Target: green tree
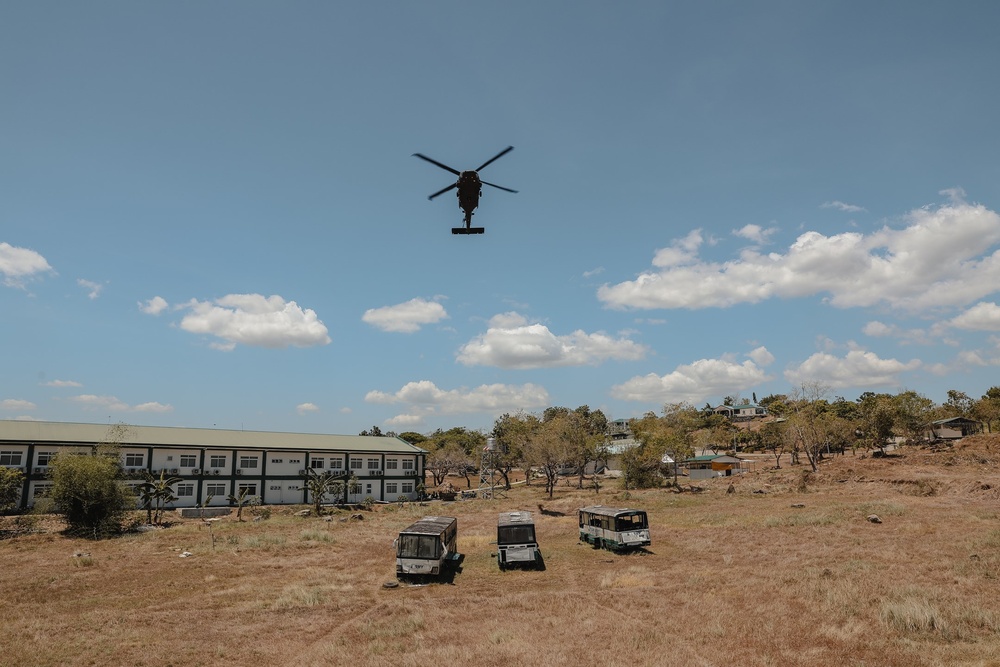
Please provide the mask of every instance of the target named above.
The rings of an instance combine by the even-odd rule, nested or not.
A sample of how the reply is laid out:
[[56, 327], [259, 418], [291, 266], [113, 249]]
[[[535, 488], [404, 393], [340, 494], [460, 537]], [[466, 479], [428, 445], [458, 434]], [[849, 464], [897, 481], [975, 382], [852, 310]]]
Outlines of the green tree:
[[530, 470], [536, 468], [543, 473], [545, 481], [545, 490], [551, 499], [560, 473], [563, 467], [570, 463], [574, 457], [574, 439], [578, 433], [575, 425], [571, 423], [568, 411], [562, 412], [554, 411], [548, 420], [543, 419], [540, 428], [532, 434], [527, 444], [525, 455]]
[[227, 498], [229, 502], [237, 507], [237, 520], [241, 522], [242, 520], [242, 511], [251, 501], [254, 496], [249, 496], [249, 488], [245, 487], [236, 494], [230, 494]]
[[326, 495], [334, 492], [337, 486], [337, 481], [329, 472], [319, 471], [312, 468], [307, 468], [303, 476], [304, 480], [303, 485], [313, 503], [315, 514], [320, 517], [322, 510], [322, 503]]
[[972, 408], [972, 415], [977, 419], [985, 423], [987, 427], [987, 431], [992, 433], [992, 423], [1000, 419], [1000, 387], [993, 386], [979, 400], [975, 402]]
[[24, 476], [20, 470], [12, 468], [0, 467], [0, 513], [3, 513], [13, 508], [17, 503], [22, 489]]
[[52, 480], [50, 495], [55, 510], [63, 516], [71, 533], [97, 538], [102, 538], [120, 532], [128, 511], [135, 506], [135, 498], [124, 481], [116, 447], [98, 446], [91, 453], [64, 451], [58, 454], [50, 463], [50, 473]]
[[[495, 462], [498, 470], [503, 479], [504, 486], [508, 491], [511, 487], [510, 474], [515, 467], [523, 465], [525, 448], [533, 432], [539, 428], [541, 422], [536, 416], [521, 412], [514, 414], [505, 413], [495, 420], [492, 435], [496, 440]], [[530, 474], [526, 478], [526, 484], [530, 482]]]
[[934, 404], [931, 400], [911, 390], [901, 392], [894, 397], [895, 417], [896, 425], [909, 442], [913, 443], [921, 439], [927, 427]]
[[164, 506], [177, 500], [173, 492], [173, 486], [184, 480], [174, 476], [167, 477], [165, 470], [161, 470], [159, 478], [154, 477], [149, 472], [144, 471], [145, 481], [139, 486], [141, 506], [147, 511], [147, 524], [161, 524]]

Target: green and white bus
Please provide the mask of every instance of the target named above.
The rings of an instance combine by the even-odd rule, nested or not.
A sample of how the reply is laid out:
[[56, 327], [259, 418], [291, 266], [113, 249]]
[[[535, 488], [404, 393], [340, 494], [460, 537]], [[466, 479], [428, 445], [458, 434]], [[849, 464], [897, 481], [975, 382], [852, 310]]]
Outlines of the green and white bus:
[[457, 551], [457, 518], [429, 516], [421, 519], [400, 532], [395, 542], [396, 552], [396, 568], [397, 578], [403, 579], [409, 577], [438, 576], [442, 574], [449, 562], [457, 559], [459, 555]]
[[596, 548], [603, 548], [615, 551], [624, 551], [649, 546], [651, 542], [647, 514], [643, 510], [628, 508], [614, 508], [597, 505], [579, 509], [579, 518], [580, 540], [591, 544]]

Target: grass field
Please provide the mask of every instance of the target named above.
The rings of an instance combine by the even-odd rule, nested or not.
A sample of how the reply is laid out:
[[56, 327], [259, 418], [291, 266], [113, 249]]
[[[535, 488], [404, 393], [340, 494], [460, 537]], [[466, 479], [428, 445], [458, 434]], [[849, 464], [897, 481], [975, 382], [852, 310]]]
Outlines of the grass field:
[[[199, 520], [177, 520], [165, 529], [99, 542], [66, 538], [51, 521], [43, 532], [0, 539], [0, 665], [384, 665], [388, 666], [447, 665], [852, 665], [857, 666], [1000, 665], [1000, 439], [980, 435], [941, 452], [908, 448], [894, 458], [835, 457], [814, 474], [762, 456], [757, 471], [734, 480], [735, 493], [726, 493], [730, 478], [699, 483], [703, 492], [638, 491], [627, 498], [610, 480], [598, 494], [561, 484], [550, 501], [539, 487], [517, 487], [506, 499], [378, 507], [361, 521], [293, 516], [293, 508], [276, 508], [270, 520], [237, 522], [234, 515], [209, 528]], [[457, 516], [463, 565], [451, 584], [386, 589], [381, 584], [395, 579], [392, 542], [399, 529], [428, 514]], [[618, 556], [577, 542], [576, 508], [597, 503], [648, 509], [653, 543], [647, 552]], [[491, 553], [498, 510], [532, 509], [546, 566], [544, 571], [499, 570]]]

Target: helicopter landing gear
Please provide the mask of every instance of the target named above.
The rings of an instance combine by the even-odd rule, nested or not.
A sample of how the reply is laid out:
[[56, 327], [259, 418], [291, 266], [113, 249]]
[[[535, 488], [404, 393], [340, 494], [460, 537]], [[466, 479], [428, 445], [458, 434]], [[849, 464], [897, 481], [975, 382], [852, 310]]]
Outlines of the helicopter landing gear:
[[458, 227], [451, 230], [453, 234], [484, 234], [485, 228], [483, 227]]

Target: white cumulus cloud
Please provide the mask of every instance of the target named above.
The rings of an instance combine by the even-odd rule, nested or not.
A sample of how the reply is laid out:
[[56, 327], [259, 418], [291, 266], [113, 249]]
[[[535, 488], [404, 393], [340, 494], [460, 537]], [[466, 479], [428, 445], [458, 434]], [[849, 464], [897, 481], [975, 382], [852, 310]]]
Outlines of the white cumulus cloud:
[[74, 388], [78, 388], [84, 386], [80, 383], [75, 381], [63, 380], [59, 380], [57, 379], [43, 383], [43, 386], [62, 388], [69, 387]]
[[1000, 331], [1000, 306], [991, 302], [980, 302], [954, 318], [948, 323], [953, 327], [966, 330], [989, 331]]
[[312, 412], [316, 412], [320, 410], [320, 408], [314, 404], [309, 402], [305, 402], [296, 406], [296, 410], [299, 415], [304, 415]]
[[39, 274], [47, 272], [53, 272], [52, 268], [44, 257], [37, 252], [29, 249], [13, 246], [5, 242], [0, 242], [0, 273], [3, 277], [4, 286], [23, 288], [25, 281]]
[[217, 349], [231, 350], [238, 344], [268, 348], [305, 347], [325, 345], [331, 342], [327, 328], [312, 309], [302, 309], [295, 301], [285, 301], [282, 297], [274, 295], [267, 297], [257, 294], [232, 294], [212, 301], [203, 301], [192, 300], [181, 307], [190, 311], [179, 324], [182, 329], [191, 333], [215, 336], [223, 341], [211, 345]]
[[0, 401], [0, 410], [9, 411], [29, 411], [37, 408], [36, 404], [30, 401], [21, 399], [5, 399]]
[[492, 319], [487, 332], [474, 338], [459, 350], [457, 360], [467, 366], [478, 365], [512, 369], [596, 365], [608, 360], [642, 360], [648, 352], [648, 348], [625, 337], [614, 337], [601, 332], [589, 333], [579, 330], [566, 335], [556, 336], [543, 324], [526, 324], [525, 320], [515, 313], [507, 313]]
[[699, 258], [691, 235], [654, 255], [654, 270], [646, 271], [633, 280], [600, 287], [597, 297], [611, 308], [690, 308], [725, 307], [741, 303], [756, 303], [766, 299], [825, 295], [833, 306], [848, 308], [881, 305], [913, 311], [967, 304], [997, 290], [1000, 285], [1000, 251], [990, 251], [1000, 240], [1000, 215], [980, 205], [957, 203], [935, 209], [918, 209], [907, 215], [907, 225], [901, 229], [883, 228], [867, 235], [853, 232], [827, 236], [813, 230], [802, 234], [785, 252], [764, 254], [752, 249], [743, 249], [738, 258], [727, 262], [708, 262]]
[[821, 205], [822, 208], [833, 208], [842, 211], [852, 213], [863, 212], [867, 210], [865, 208], [857, 205], [849, 204], [835, 200], [826, 202]]
[[771, 236], [779, 230], [775, 227], [765, 229], [755, 224], [748, 224], [738, 230], [734, 230], [733, 234], [739, 237], [745, 238], [757, 244], [766, 244]]
[[83, 394], [68, 399], [85, 409], [96, 410], [109, 410], [125, 412], [152, 412], [161, 413], [173, 411], [173, 406], [156, 402], [146, 402], [132, 406], [114, 396], [105, 395]]
[[440, 389], [432, 381], [422, 380], [408, 383], [394, 393], [371, 391], [365, 396], [365, 402], [388, 405], [401, 404], [407, 406], [406, 414], [413, 415], [446, 414], [462, 414], [484, 412], [496, 414], [549, 407], [549, 393], [540, 386], [531, 383], [519, 385], [495, 384], [449, 390]]
[[688, 402], [695, 404], [714, 396], [735, 394], [772, 379], [762, 367], [773, 362], [774, 356], [762, 346], [749, 353], [750, 358], [741, 363], [728, 359], [701, 359], [686, 365], [680, 365], [672, 372], [661, 376], [655, 373], [634, 377], [621, 384], [612, 387], [611, 394], [618, 399], [647, 403]]
[[168, 308], [168, 302], [160, 296], [154, 296], [153, 298], [143, 302], [138, 302], [138, 306], [142, 313], [153, 315], [158, 315]]
[[448, 317], [446, 310], [440, 303], [419, 298], [414, 298], [404, 303], [367, 310], [362, 317], [363, 321], [384, 331], [392, 332], [411, 333], [418, 331], [424, 324], [434, 324]]
[[916, 359], [904, 362], [893, 359], [882, 359], [872, 352], [854, 349], [842, 357], [826, 352], [817, 352], [797, 366], [786, 370], [784, 376], [792, 384], [796, 386], [811, 382], [819, 382], [834, 389], [861, 387], [897, 386], [901, 384], [899, 377], [901, 373], [922, 367], [922, 362]]

